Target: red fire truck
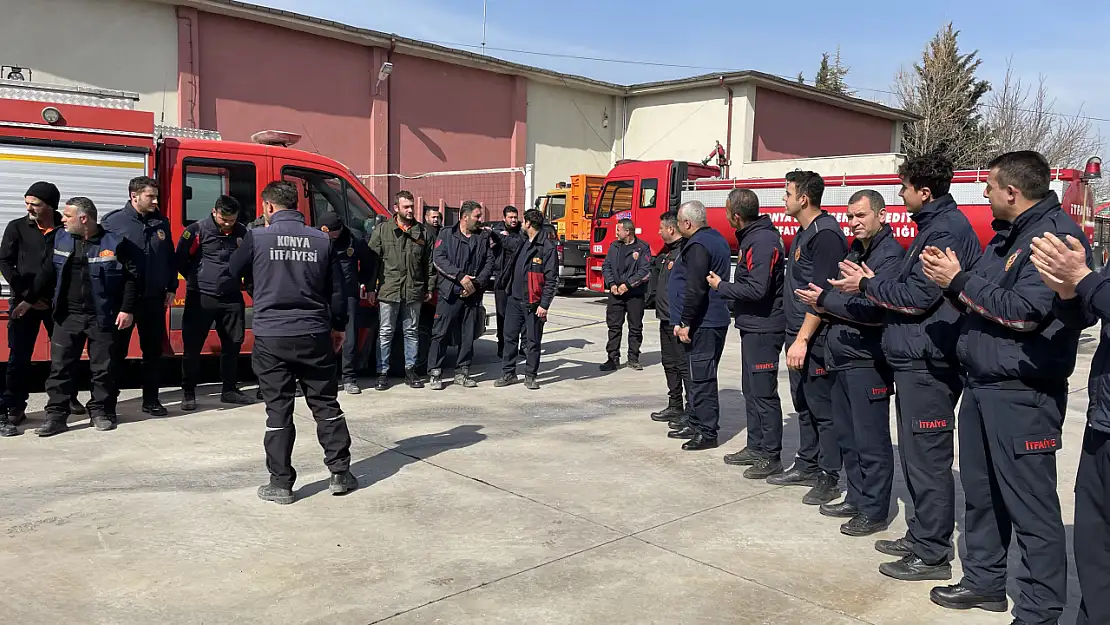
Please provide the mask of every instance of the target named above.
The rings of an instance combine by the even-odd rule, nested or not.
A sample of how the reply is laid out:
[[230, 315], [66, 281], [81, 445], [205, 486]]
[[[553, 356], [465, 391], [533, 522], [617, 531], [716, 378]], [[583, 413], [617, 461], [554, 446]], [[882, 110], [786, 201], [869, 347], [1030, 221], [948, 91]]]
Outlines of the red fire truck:
[[[26, 215], [23, 194], [34, 181], [44, 180], [56, 183], [64, 199], [83, 195], [95, 201], [101, 217], [128, 202], [128, 180], [144, 174], [158, 177], [161, 210], [170, 222], [175, 241], [187, 225], [208, 217], [218, 194], [235, 196], [245, 211], [239, 218], [246, 224], [255, 218], [260, 208], [259, 193], [271, 180], [284, 179], [296, 185], [301, 193], [299, 208], [310, 224], [327, 211], [338, 213], [349, 227], [362, 231], [379, 216], [389, 216], [388, 211], [347, 167], [329, 158], [289, 147], [298, 137], [289, 133], [270, 131], [255, 134], [255, 143], [222, 141], [212, 132], [156, 126], [153, 113], [133, 110], [139, 96], [123, 92], [0, 80], [0, 226]], [[169, 344], [166, 349], [180, 355], [185, 282], [181, 280], [175, 303], [168, 312]], [[35, 361], [49, 361], [49, 344], [43, 332], [34, 354]], [[8, 319], [8, 285], [2, 284], [4, 298], [0, 305], [0, 324]], [[205, 347], [205, 353], [219, 353], [219, 342], [213, 331]], [[251, 327], [252, 313], [248, 299], [246, 353], [252, 344]], [[129, 356], [139, 357], [138, 336], [134, 333]], [[0, 363], [8, 360], [7, 341], [0, 341]]]
[[[587, 273], [588, 289], [604, 292], [601, 266], [610, 244], [615, 240], [616, 221], [623, 218], [632, 218], [638, 236], [649, 243], [654, 254], [663, 246], [658, 234], [659, 217], [664, 211], [676, 209], [683, 201], [700, 200], [707, 208], [709, 224], [726, 236], [735, 254], [737, 245], [734, 229], [728, 224], [724, 207], [729, 192], [736, 188], [749, 188], [758, 195], [762, 211], [777, 225], [788, 247], [799, 226], [796, 220], [785, 215], [783, 202], [785, 179], [720, 179], [718, 167], [676, 161], [620, 161], [607, 176], [595, 206]], [[888, 221], [900, 243], [907, 247], [916, 234], [916, 228], [899, 197], [900, 179], [894, 174], [825, 177], [824, 209], [840, 220], [846, 236], [851, 237], [845, 213], [848, 198], [860, 189], [874, 189], [882, 194], [887, 203]], [[1053, 169], [1051, 188], [1060, 196], [1063, 206], [1091, 237], [1094, 229], [1093, 215], [1094, 199], [1090, 180], [1100, 176], [1100, 161], [1092, 156], [1084, 172], [1074, 169]], [[993, 237], [991, 210], [983, 194], [988, 171], [956, 171], [950, 192], [969, 219], [984, 245]]]

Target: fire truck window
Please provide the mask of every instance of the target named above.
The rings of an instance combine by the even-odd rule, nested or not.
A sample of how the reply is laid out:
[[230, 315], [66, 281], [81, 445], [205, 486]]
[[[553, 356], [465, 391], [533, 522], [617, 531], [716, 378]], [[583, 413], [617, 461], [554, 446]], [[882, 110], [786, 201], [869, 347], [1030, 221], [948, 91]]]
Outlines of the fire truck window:
[[344, 183], [341, 178], [333, 174], [313, 170], [286, 168], [283, 171], [283, 179], [296, 185], [301, 196], [299, 201], [304, 203], [309, 210], [305, 211], [310, 217], [313, 225], [319, 222], [320, 218], [327, 212], [333, 212], [340, 216], [344, 223], [348, 223], [347, 199], [345, 193]]
[[230, 195], [239, 201], [241, 208], [240, 221], [247, 224], [254, 219], [256, 212], [256, 182], [254, 165], [249, 163], [233, 163], [205, 160], [186, 159], [184, 163], [184, 184], [182, 222], [186, 226], [208, 217], [211, 213], [217, 198], [221, 195]]
[[602, 192], [599, 209], [599, 218], [607, 218], [632, 209], [633, 192], [635, 184], [631, 179], [624, 181], [615, 181], [607, 183]]
[[365, 226], [368, 220], [374, 218], [376, 214], [352, 186], [348, 184], [346, 187], [346, 192], [348, 211], [348, 218], [345, 224], [351, 228], [366, 233]]
[[641, 185], [640, 208], [655, 208], [656, 204], [658, 181], [657, 179], [645, 179], [641, 181]]

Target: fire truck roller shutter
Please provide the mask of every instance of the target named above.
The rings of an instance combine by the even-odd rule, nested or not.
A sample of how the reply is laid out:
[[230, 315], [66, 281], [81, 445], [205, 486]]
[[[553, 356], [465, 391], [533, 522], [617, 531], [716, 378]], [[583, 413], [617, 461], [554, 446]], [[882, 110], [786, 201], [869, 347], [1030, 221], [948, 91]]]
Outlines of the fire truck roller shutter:
[[[99, 218], [123, 205], [128, 201], [128, 184], [131, 179], [147, 173], [147, 156], [145, 152], [97, 151], [62, 147], [0, 144], [0, 229], [12, 220], [26, 215], [24, 193], [36, 181], [50, 181], [59, 188], [62, 203], [72, 196], [88, 196], [97, 205]], [[9, 295], [6, 283], [2, 285], [3, 296]]]

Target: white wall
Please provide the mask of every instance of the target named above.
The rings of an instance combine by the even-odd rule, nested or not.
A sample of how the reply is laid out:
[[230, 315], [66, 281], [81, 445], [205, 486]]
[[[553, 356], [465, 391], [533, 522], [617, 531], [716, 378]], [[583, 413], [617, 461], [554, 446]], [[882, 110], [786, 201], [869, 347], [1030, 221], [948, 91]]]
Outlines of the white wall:
[[[527, 136], [528, 144], [527, 161], [534, 164], [534, 190], [537, 197], [551, 189], [560, 181], [567, 181], [572, 174], [605, 174], [611, 169], [613, 162], [613, 141], [619, 124], [614, 97], [582, 91], [531, 80], [528, 84]], [[603, 125], [607, 113], [608, 127]]]
[[137, 108], [154, 112], [158, 121], [164, 109], [166, 125], [178, 125], [177, 85], [178, 81], [178, 29], [174, 6], [140, 0], [0, 0], [0, 64], [31, 68], [34, 82], [84, 86], [135, 92], [141, 95]]
[[730, 177], [741, 179], [783, 178], [787, 172], [797, 169], [813, 171], [821, 175], [829, 186], [835, 185], [838, 176], [868, 175], [875, 174], [894, 174], [905, 159], [904, 154], [886, 153], [887, 154], [856, 155], [761, 161], [740, 164], [734, 160]]
[[[629, 120], [624, 143], [624, 158], [649, 160], [666, 159], [700, 161], [713, 150], [717, 140], [723, 146], [727, 146], [728, 102], [727, 92], [719, 86], [684, 91], [628, 97], [626, 102]], [[732, 160], [734, 164], [742, 161], [749, 108], [745, 89], [733, 86]]]

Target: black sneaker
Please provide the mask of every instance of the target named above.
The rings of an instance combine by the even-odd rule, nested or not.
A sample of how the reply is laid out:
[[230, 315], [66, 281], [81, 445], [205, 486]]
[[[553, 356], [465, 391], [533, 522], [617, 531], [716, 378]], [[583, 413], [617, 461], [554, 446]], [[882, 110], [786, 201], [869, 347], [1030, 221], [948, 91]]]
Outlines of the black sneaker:
[[87, 413], [86, 407], [82, 404], [76, 398], [72, 398], [69, 403], [69, 407], [71, 415], [83, 415]]
[[141, 407], [141, 411], [156, 417], [168, 416], [168, 410], [158, 401], [156, 400], [152, 402], [144, 402]]
[[10, 437], [18, 435], [19, 432], [17, 427], [13, 424], [12, 424], [7, 416], [0, 415], [0, 437]]
[[232, 391], [221, 392], [220, 403], [238, 405], [252, 405], [254, 402], [248, 396], [237, 390], [230, 390]]
[[12, 409], [7, 414], [7, 421], [14, 426], [19, 426], [26, 420], [26, 413], [25, 409]]
[[270, 484], [259, 487], [257, 494], [260, 499], [284, 505], [291, 504], [294, 500], [294, 496], [291, 488], [284, 488]]
[[357, 383], [357, 382], [352, 381], [344, 384], [344, 392], [348, 394], [353, 395], [361, 394], [361, 389]]
[[494, 386], [499, 388], [511, 385], [516, 383], [518, 379], [516, 374], [504, 374], [495, 381]]
[[818, 476], [816, 485], [803, 497], [802, 502], [807, 505], [818, 505], [830, 502], [836, 499], [840, 496], [840, 490], [838, 484], [838, 477], [823, 472]]
[[859, 515], [859, 511], [854, 505], [850, 504], [846, 501], [836, 504], [829, 503], [821, 504], [819, 512], [824, 516], [836, 518], [844, 518], [851, 519]]
[[[195, 392], [184, 392], [181, 408], [184, 411], [193, 411], [197, 409], [197, 401], [195, 396]], [[259, 389], [258, 393], [259, 399], [261, 395], [261, 392]]]
[[619, 359], [610, 359], [603, 363], [599, 367], [600, 371], [609, 372], [617, 370], [620, 366]]
[[807, 486], [811, 487], [816, 486], [818, 477], [823, 474], [820, 470], [808, 471], [802, 470], [795, 464], [783, 473], [772, 476], [767, 479], [767, 483], [778, 486]]
[[642, 371], [643, 367], [639, 360], [635, 359], [629, 358], [628, 363], [628, 368], [638, 371]]
[[861, 537], [871, 535], [884, 530], [888, 527], [889, 523], [884, 519], [872, 519], [861, 513], [855, 516], [845, 523], [840, 526], [840, 532], [845, 535], [855, 537]]
[[109, 415], [97, 415], [92, 417], [90, 421], [92, 426], [98, 431], [110, 431], [116, 429], [116, 423]]
[[344, 495], [356, 490], [359, 486], [358, 482], [354, 475], [349, 470], [338, 473], [333, 473], [330, 480], [329, 487], [330, 492], [334, 495]]
[[406, 370], [406, 384], [410, 387], [416, 389], [424, 388], [424, 383], [421, 378], [421, 376], [417, 373], [415, 369]]
[[925, 581], [930, 580], [943, 581], [951, 579], [952, 575], [951, 565], [946, 562], [934, 565], [930, 565], [911, 552], [896, 562], [886, 562], [879, 565], [879, 572], [886, 576], [902, 581]]
[[874, 547], [879, 552], [889, 556], [901, 558], [914, 553], [910, 542], [905, 537], [894, 540], [879, 540], [875, 542]]
[[379, 374], [375, 387], [375, 390], [380, 391], [384, 391], [389, 388], [388, 375], [383, 373], [384, 374]]
[[524, 384], [527, 389], [532, 390], [538, 390], [540, 387], [536, 379], [536, 376], [532, 376], [526, 375]]
[[477, 382], [470, 378], [469, 371], [464, 369], [456, 373], [453, 380], [453, 384], [466, 388], [474, 388], [478, 386]]
[[441, 374], [438, 370], [434, 370], [430, 372], [429, 377], [428, 388], [436, 391], [444, 389], [444, 384], [441, 378]]
[[757, 461], [763, 457], [764, 454], [746, 447], [739, 451], [723, 456], [724, 464], [739, 466], [747, 466], [754, 465]]
[[48, 417], [48, 420], [35, 431], [38, 437], [49, 437], [68, 431], [68, 426], [64, 418], [52, 418]]
[[778, 457], [765, 457], [760, 459], [754, 464], [744, 471], [743, 477], [747, 479], [763, 480], [783, 472], [783, 467], [781, 462]]

